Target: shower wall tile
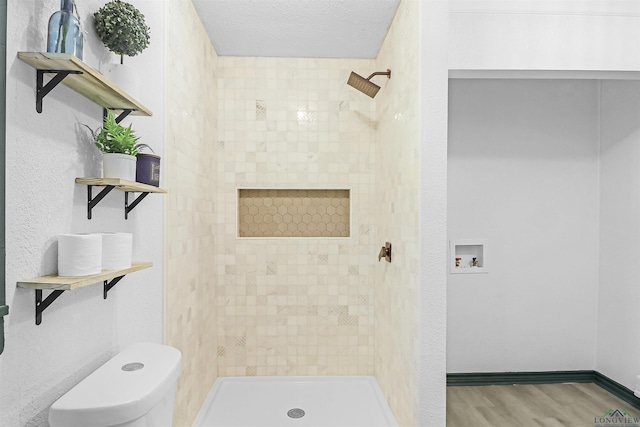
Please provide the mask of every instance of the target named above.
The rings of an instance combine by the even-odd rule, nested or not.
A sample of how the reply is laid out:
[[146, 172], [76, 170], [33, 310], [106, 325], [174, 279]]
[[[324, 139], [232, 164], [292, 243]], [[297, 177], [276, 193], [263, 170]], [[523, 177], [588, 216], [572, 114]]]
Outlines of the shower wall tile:
[[256, 121], [265, 121], [266, 119], [266, 106], [264, 101], [260, 100], [256, 100]]
[[393, 262], [384, 266], [383, 273], [376, 275], [375, 374], [400, 426], [418, 426], [418, 389], [416, 381], [418, 377], [418, 313], [419, 221], [419, 104], [417, 86], [419, 78], [418, 0], [402, 0], [386, 38], [376, 60], [376, 69], [383, 70], [388, 68], [392, 69], [392, 77], [376, 96], [378, 111], [378, 158], [382, 160], [376, 163], [377, 186], [375, 198], [377, 206], [375, 224], [372, 234], [379, 237], [375, 241], [390, 241], [393, 245]]
[[168, 0], [166, 4], [167, 16], [171, 16], [172, 25], [166, 26], [165, 63], [164, 74], [173, 78], [166, 80], [164, 91], [166, 98], [164, 117], [165, 125], [165, 151], [163, 157], [163, 186], [168, 189], [165, 201], [164, 341], [182, 352], [183, 368], [179, 379], [174, 426], [191, 426], [217, 375], [215, 359], [218, 345], [215, 330], [217, 307], [212, 281], [217, 271], [214, 262], [216, 258], [214, 226], [217, 214], [214, 183], [217, 177], [210, 168], [217, 154], [215, 144], [218, 127], [217, 97], [217, 58], [190, 0]]
[[[219, 126], [215, 148], [217, 157], [209, 172], [215, 176], [216, 187], [213, 193], [218, 210], [215, 221], [216, 249], [216, 273], [212, 282], [216, 290], [218, 321], [210, 325], [218, 334], [217, 352], [218, 375], [374, 375], [374, 304], [373, 274], [379, 243], [372, 240], [374, 213], [376, 138], [375, 102], [345, 84], [350, 72], [369, 74], [376, 64], [373, 60], [221, 57], [218, 61], [218, 96]], [[350, 188], [351, 220], [350, 237], [338, 239], [315, 238], [301, 239], [238, 239], [237, 188], [305, 189]]]

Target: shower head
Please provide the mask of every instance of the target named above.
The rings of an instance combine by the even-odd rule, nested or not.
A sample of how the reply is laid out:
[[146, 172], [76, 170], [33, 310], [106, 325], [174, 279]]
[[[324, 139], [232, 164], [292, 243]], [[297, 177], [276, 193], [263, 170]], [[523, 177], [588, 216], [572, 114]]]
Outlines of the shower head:
[[374, 98], [379, 90], [380, 90], [380, 86], [379, 86], [369, 80], [374, 76], [379, 75], [386, 75], [390, 80], [391, 74], [391, 70], [389, 69], [385, 72], [374, 72], [366, 79], [352, 71], [347, 82], [347, 84], [351, 86], [372, 98]]

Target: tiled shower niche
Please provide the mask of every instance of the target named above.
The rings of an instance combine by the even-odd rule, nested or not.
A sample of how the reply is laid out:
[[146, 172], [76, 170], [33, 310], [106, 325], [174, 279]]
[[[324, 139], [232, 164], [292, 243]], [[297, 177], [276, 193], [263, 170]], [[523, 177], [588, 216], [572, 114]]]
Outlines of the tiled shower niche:
[[238, 189], [238, 227], [239, 237], [350, 237], [350, 190], [338, 189], [301, 190], [297, 189]]

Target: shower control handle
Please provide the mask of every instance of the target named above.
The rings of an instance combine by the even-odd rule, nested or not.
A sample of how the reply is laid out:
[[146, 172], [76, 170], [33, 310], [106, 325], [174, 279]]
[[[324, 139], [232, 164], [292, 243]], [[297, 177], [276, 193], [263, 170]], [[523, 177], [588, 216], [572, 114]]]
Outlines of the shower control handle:
[[384, 257], [386, 261], [390, 263], [391, 262], [391, 258], [392, 246], [390, 242], [386, 242], [385, 244], [386, 245], [381, 247], [378, 257], [379, 262]]

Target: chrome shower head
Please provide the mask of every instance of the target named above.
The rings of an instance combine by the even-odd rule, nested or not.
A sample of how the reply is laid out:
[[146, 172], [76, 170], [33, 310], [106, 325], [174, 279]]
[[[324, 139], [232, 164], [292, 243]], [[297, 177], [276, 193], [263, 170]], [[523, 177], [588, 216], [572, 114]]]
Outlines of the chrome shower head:
[[347, 82], [347, 84], [351, 86], [372, 98], [374, 98], [379, 90], [380, 90], [380, 86], [379, 86], [369, 80], [374, 76], [379, 75], [386, 75], [390, 80], [391, 74], [391, 70], [389, 69], [385, 72], [374, 72], [366, 79], [352, 71]]

